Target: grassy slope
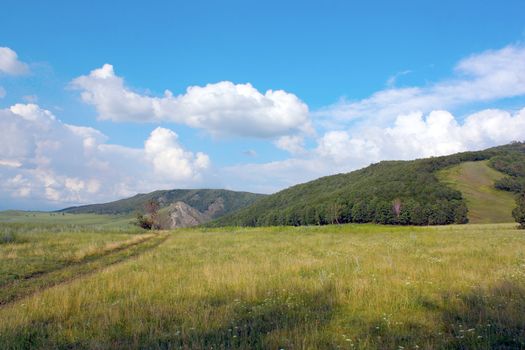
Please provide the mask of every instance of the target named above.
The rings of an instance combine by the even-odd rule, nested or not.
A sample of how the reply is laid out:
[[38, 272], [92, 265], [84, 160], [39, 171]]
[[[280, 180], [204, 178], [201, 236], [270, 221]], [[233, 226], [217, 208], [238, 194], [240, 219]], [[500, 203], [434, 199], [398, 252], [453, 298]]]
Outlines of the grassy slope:
[[445, 183], [462, 192], [466, 200], [469, 211], [469, 222], [474, 223], [489, 223], [514, 222], [511, 214], [514, 207], [516, 206], [514, 197], [511, 193], [495, 189], [494, 182], [505, 175], [493, 169], [488, 166], [488, 161], [479, 161], [477, 162], [466, 162], [441, 171], [438, 176]]
[[186, 348], [266, 348], [305, 349], [328, 348], [356, 349], [439, 348], [525, 348], [525, 282], [523, 249], [525, 245], [525, 236], [511, 225], [471, 225], [422, 228], [364, 225], [343, 225], [339, 226], [235, 229], [191, 229], [175, 231], [166, 242], [135, 260], [131, 260], [65, 285], [57, 286], [0, 309], [0, 343], [6, 348]]

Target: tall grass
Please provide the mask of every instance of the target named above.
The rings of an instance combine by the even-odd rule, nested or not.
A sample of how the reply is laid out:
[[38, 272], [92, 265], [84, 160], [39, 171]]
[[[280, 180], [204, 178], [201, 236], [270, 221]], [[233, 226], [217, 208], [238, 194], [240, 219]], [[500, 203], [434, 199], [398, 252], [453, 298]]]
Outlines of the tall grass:
[[135, 235], [143, 230], [123, 231], [119, 229], [104, 229], [82, 225], [11, 223], [0, 223], [0, 276], [0, 288], [6, 283], [25, 278], [29, 276], [46, 272], [103, 252], [112, 247], [130, 240], [139, 239], [141, 235]]
[[141, 230], [124, 231], [119, 228], [105, 228], [80, 225], [53, 223], [44, 224], [26, 223], [0, 223], [1, 236], [0, 257], [0, 306], [38, 291], [42, 289], [74, 278], [79, 275], [89, 273], [108, 265], [120, 261], [137, 254], [151, 246], [155, 245], [155, 241], [147, 242], [158, 235], [152, 233], [137, 235]]
[[0, 232], [0, 244], [19, 243], [23, 240], [16, 234], [17, 233], [12, 232]]
[[0, 222], [0, 229], [2, 233], [15, 235], [20, 234], [30, 234], [53, 233], [97, 233], [97, 232], [106, 234], [109, 233], [123, 233], [128, 234], [137, 233], [144, 233], [145, 231], [136, 226], [123, 226], [107, 227], [103, 225], [93, 224], [54, 223], [27, 223], [17, 222], [13, 223], [7, 222]]
[[387, 227], [368, 225], [343, 225], [322, 227], [234, 229], [190, 229], [174, 231], [167, 241], [147, 254], [66, 285], [61, 285], [0, 309], [0, 343], [7, 349], [49, 348], [124, 349], [132, 348], [171, 349], [339, 349], [419, 349], [525, 348], [525, 236], [512, 225], [470, 225], [429, 228]]

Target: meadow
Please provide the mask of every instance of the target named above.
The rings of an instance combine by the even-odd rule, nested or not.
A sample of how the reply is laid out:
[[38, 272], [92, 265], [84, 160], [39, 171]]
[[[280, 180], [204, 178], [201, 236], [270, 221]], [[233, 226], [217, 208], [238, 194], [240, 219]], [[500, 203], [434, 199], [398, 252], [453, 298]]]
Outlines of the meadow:
[[57, 284], [116, 262], [121, 261], [132, 255], [137, 253], [157, 240], [159, 235], [151, 233], [147, 234], [138, 229], [129, 229], [111, 230], [75, 224], [60, 224], [0, 223], [0, 305], [5, 304], [50, 286]]
[[55, 226], [54, 231], [62, 227], [67, 230], [73, 227], [80, 227], [85, 228], [89, 226], [91, 230], [118, 230], [133, 231], [134, 228], [133, 221], [135, 217], [132, 215], [118, 215], [86, 214], [77, 214], [50, 212], [26, 211], [8, 210], [4, 211], [0, 211], [0, 225], [4, 223], [17, 223], [23, 225], [33, 225], [27, 227], [34, 231], [49, 226]]
[[[4, 304], [0, 309], [0, 343], [5, 349], [70, 348], [91, 349], [345, 349], [493, 349], [525, 349], [525, 235], [512, 224], [462, 225], [427, 227], [411, 227], [350, 224], [328, 226], [247, 228], [183, 229], [155, 234], [145, 242], [157, 241], [151, 247], [123, 259], [119, 263], [99, 266], [88, 273], [81, 273]], [[104, 239], [100, 232], [71, 232], [80, 239], [75, 251], [81, 251], [91, 239]], [[22, 241], [3, 244], [0, 251], [4, 265], [6, 249], [20, 249], [30, 243]], [[125, 242], [134, 237], [108, 235], [108, 242]], [[47, 238], [43, 238], [41, 250], [55, 250]], [[25, 259], [21, 252], [16, 259]]]
[[488, 161], [477, 161], [475, 162], [465, 162], [442, 170], [437, 174], [440, 181], [461, 192], [465, 198], [469, 209], [468, 216], [469, 222], [474, 223], [501, 223], [514, 221], [511, 213], [516, 204], [515, 196], [510, 192], [499, 190], [494, 187], [495, 181], [499, 180], [506, 175], [490, 167]]

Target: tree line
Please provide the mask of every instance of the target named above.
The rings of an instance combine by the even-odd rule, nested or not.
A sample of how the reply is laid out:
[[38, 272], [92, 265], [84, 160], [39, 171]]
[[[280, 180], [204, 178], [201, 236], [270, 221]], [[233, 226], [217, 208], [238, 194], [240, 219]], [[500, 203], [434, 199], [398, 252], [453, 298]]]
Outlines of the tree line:
[[[525, 163], [521, 157], [525, 157], [525, 144], [519, 142], [475, 152], [463, 152], [447, 156], [435, 157], [410, 161], [384, 161], [350, 173], [328, 176], [303, 184], [297, 185], [258, 200], [250, 206], [208, 224], [212, 226], [228, 226], [319, 225], [343, 223], [374, 223], [400, 225], [421, 225], [462, 224], [468, 221], [468, 210], [461, 193], [441, 183], [436, 176], [436, 171], [467, 161], [491, 160], [490, 165], [510, 176], [495, 184], [499, 188], [507, 187], [523, 192], [525, 175]], [[525, 197], [521, 195], [515, 215], [522, 223], [525, 216]]]
[[[502, 190], [515, 193], [516, 197], [516, 207], [513, 211], [512, 214], [515, 220], [520, 224], [520, 228], [525, 229], [525, 156], [522, 146], [521, 150], [512, 151], [505, 154], [492, 157], [489, 163], [491, 167], [508, 175], [495, 182], [495, 187]], [[515, 145], [523, 145], [523, 143], [515, 143]]]

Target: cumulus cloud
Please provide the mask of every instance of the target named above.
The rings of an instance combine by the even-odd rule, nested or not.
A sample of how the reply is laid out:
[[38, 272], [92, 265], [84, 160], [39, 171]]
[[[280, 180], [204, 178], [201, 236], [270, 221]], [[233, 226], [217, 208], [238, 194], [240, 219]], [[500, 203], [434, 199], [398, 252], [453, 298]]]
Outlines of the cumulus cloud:
[[209, 157], [206, 154], [199, 152], [195, 155], [191, 152], [184, 150], [178, 142], [178, 135], [174, 132], [168, 129], [157, 127], [151, 134], [145, 145], [145, 152], [146, 156], [152, 163], [156, 172], [174, 180], [175, 181], [179, 180], [192, 179], [199, 176], [199, 172], [209, 167], [210, 163]]
[[343, 164], [351, 166], [358, 164], [365, 160], [376, 161], [387, 159], [409, 159], [447, 154], [467, 150], [469, 145], [475, 147], [470, 149], [478, 149], [482, 146], [482, 142], [473, 145], [465, 138], [469, 128], [460, 126], [456, 118], [446, 111], [434, 111], [426, 116], [419, 112], [396, 117], [393, 127], [366, 127], [357, 132], [353, 130], [335, 131], [327, 132], [320, 139], [316, 150], [317, 154], [338, 164]]
[[37, 203], [52, 203], [60, 205], [110, 200], [134, 194], [140, 191], [149, 191], [161, 188], [177, 188], [190, 186], [200, 182], [203, 173], [210, 167], [210, 160], [206, 154], [200, 152], [195, 154], [187, 150], [181, 145], [175, 132], [164, 128], [156, 128], [145, 141], [144, 148], [137, 149], [108, 144], [106, 136], [94, 128], [66, 124], [61, 122], [50, 112], [34, 104], [17, 104], [7, 109], [0, 110], [0, 128], [5, 133], [0, 140], [0, 198], [22, 199], [30, 198]]
[[417, 158], [444, 155], [469, 150], [475, 150], [508, 143], [517, 140], [525, 140], [525, 108], [513, 114], [507, 111], [494, 109], [487, 109], [468, 116], [461, 122], [449, 112], [444, 110], [433, 111], [426, 115], [419, 112], [398, 116], [392, 127], [368, 127], [357, 132], [353, 130], [327, 132], [319, 141], [316, 153], [337, 163], [342, 163], [358, 159], [377, 161], [384, 159], [412, 159]]
[[175, 96], [167, 89], [162, 97], [147, 96], [133, 91], [124, 84], [123, 78], [115, 75], [113, 65], [105, 64], [101, 68], [91, 71], [89, 75], [80, 76], [72, 81], [72, 87], [81, 90], [81, 97], [84, 102], [94, 106], [97, 110], [99, 119], [117, 121], [150, 122], [159, 122], [164, 121], [178, 123], [205, 130], [216, 135], [234, 135], [267, 138], [297, 132], [311, 133], [312, 129], [309, 118], [308, 107], [296, 95], [280, 90], [269, 90], [262, 94], [250, 84], [235, 84], [228, 81], [224, 81], [204, 86], [192, 86], [187, 89], [185, 94]]
[[307, 150], [293, 158], [261, 164], [241, 164], [223, 169], [225, 173], [224, 177], [233, 177], [237, 187], [246, 190], [253, 188], [261, 192], [270, 193], [295, 184], [311, 180], [326, 175], [351, 171], [382, 160], [408, 160], [426, 157], [444, 155], [470, 150], [478, 150], [515, 141], [525, 141], [525, 108], [514, 113], [497, 109], [487, 109], [467, 116], [462, 122], [448, 111], [441, 110], [433, 111], [425, 115], [420, 112], [397, 116], [392, 126], [367, 126], [357, 129], [337, 130], [328, 131], [317, 139], [317, 144], [313, 149]]
[[525, 95], [525, 46], [508, 46], [499, 50], [492, 50], [471, 56], [462, 60], [456, 65], [454, 78], [421, 87], [390, 88], [376, 92], [371, 96], [365, 99], [356, 101], [342, 101], [315, 112], [317, 116], [326, 118], [329, 124], [335, 121], [349, 121], [359, 119], [368, 121], [383, 122], [393, 121], [399, 115], [420, 111], [424, 113], [428, 113], [433, 110], [450, 109], [468, 103], [484, 102]]
[[0, 47], [0, 73], [11, 75], [21, 75], [29, 73], [29, 68], [27, 64], [19, 60], [16, 52], [11, 49], [7, 47]]

